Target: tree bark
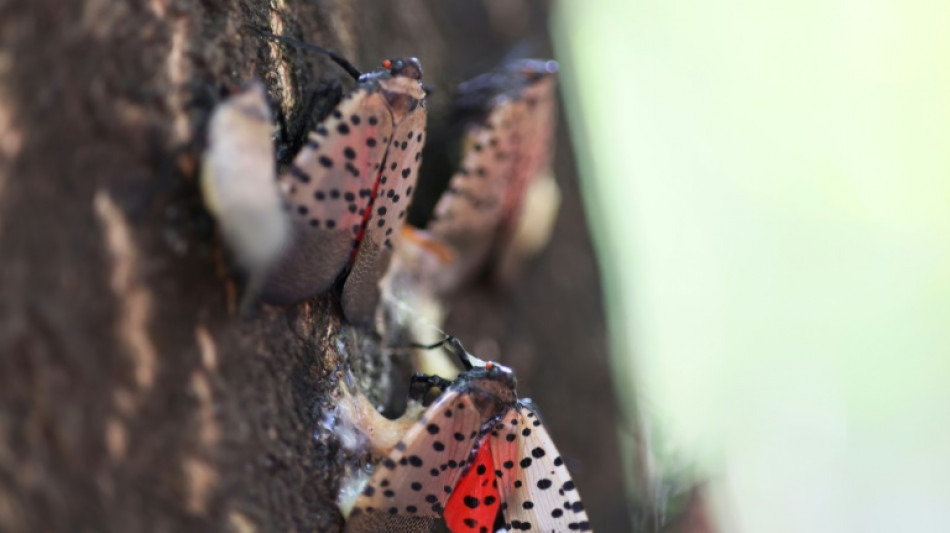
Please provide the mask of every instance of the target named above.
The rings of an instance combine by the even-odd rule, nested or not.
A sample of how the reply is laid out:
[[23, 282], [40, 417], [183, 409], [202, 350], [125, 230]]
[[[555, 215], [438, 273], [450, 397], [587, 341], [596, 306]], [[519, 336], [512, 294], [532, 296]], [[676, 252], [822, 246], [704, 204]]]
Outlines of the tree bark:
[[[320, 55], [306, 55], [265, 41], [244, 27], [251, 24], [334, 48], [365, 69], [388, 57], [419, 55], [425, 69], [424, 80], [436, 89], [429, 106], [436, 140], [454, 83], [493, 66], [524, 35], [541, 36], [539, 54], [550, 53], [543, 36], [547, 5], [529, 1], [339, 0], [264, 3], [236, 0], [150, 0], [139, 2], [30, 0], [0, 2], [0, 531], [338, 531], [344, 523], [334, 501], [345, 466], [355, 461], [322, 425], [342, 369], [338, 341], [345, 338], [348, 363], [359, 368], [374, 399], [386, 403], [398, 391], [369, 336], [349, 333], [331, 296], [290, 308], [262, 307], [249, 318], [234, 313], [238, 288], [197, 188], [197, 167], [208, 115], [221, 95], [253, 79], [263, 79], [286, 124], [289, 140], [332, 107], [338, 86], [351, 86], [345, 74]], [[571, 467], [597, 531], [627, 531], [598, 274], [580, 202], [568, 140], [561, 129], [556, 169], [565, 199], [551, 245], [508, 293], [477, 287], [459, 296], [447, 327], [481, 357], [497, 359], [516, 368], [524, 396], [534, 396]], [[447, 158], [427, 148], [424, 176], [448, 176]]]

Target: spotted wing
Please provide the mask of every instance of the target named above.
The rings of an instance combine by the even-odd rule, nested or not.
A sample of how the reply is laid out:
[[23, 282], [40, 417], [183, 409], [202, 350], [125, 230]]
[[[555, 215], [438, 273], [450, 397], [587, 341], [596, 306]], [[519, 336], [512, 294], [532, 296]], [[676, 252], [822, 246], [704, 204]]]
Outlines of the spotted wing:
[[[342, 304], [345, 315], [352, 322], [367, 323], [372, 321], [379, 298], [378, 280], [385, 274], [397, 239], [401, 232], [417, 181], [425, 137], [426, 115], [424, 100], [405, 96], [403, 100], [395, 102], [393, 113], [395, 126], [384, 157], [378, 184], [370, 204], [368, 217], [363, 222], [364, 226], [350, 275], [344, 287]], [[418, 81], [405, 78], [395, 78], [389, 82], [395, 84], [415, 85], [418, 90]], [[408, 87], [406, 93], [411, 94]]]
[[390, 454], [378, 465], [375, 473], [356, 502], [348, 520], [345, 531], [349, 533], [365, 533], [378, 531], [413, 532], [428, 532], [438, 523], [450, 494], [466, 464], [482, 423], [482, 418], [471, 399], [457, 391], [449, 390], [427, 409], [421, 420], [411, 428]]
[[325, 291], [337, 278], [349, 262], [368, 208], [387, 144], [392, 136], [393, 120], [384, 96], [374, 88], [360, 87], [344, 99], [331, 114], [308, 137], [308, 141], [287, 170], [279, 177], [279, 184], [294, 224], [294, 241], [271, 277], [265, 291], [265, 298], [278, 303], [293, 303]]
[[507, 72], [474, 80], [460, 98], [472, 107], [488, 109], [487, 119], [470, 127], [464, 147], [462, 163], [436, 207], [430, 231], [451, 245], [457, 253], [458, 259], [441, 277], [440, 285], [450, 290], [482, 268], [491, 254], [500, 254], [492, 270], [501, 268], [513, 237], [522, 221], [526, 192], [533, 181], [544, 174], [550, 165], [555, 124], [555, 78], [546, 61], [543, 69], [538, 70], [536, 61], [528, 61], [529, 68], [523, 71], [522, 63], [509, 65]]
[[506, 526], [509, 530], [552, 531], [591, 531], [589, 521], [571, 477], [553, 442], [536, 413], [523, 405], [519, 404], [506, 414], [491, 437], [491, 446], [496, 468], [501, 474], [499, 483]]
[[435, 208], [434, 218], [429, 227], [433, 234], [443, 239], [455, 249], [458, 255], [457, 268], [459, 277], [466, 277], [482, 263], [495, 238], [513, 169], [516, 158], [516, 137], [520, 135], [517, 127], [524, 108], [504, 96], [494, 106], [485, 121], [471, 126], [466, 135], [460, 167], [452, 177], [448, 187]]
[[445, 507], [444, 519], [449, 529], [454, 533], [485, 533], [493, 531], [500, 504], [500, 496], [491, 454], [491, 448], [484, 437], [475, 456], [456, 485]]
[[553, 152], [553, 140], [556, 124], [555, 77], [547, 76], [536, 81], [523, 89], [514, 105], [519, 108], [519, 120], [515, 129], [513, 146], [516, 146], [516, 156], [510, 180], [503, 203], [503, 224], [510, 226], [515, 223], [521, 211], [525, 192], [529, 183], [543, 173], [549, 167]]

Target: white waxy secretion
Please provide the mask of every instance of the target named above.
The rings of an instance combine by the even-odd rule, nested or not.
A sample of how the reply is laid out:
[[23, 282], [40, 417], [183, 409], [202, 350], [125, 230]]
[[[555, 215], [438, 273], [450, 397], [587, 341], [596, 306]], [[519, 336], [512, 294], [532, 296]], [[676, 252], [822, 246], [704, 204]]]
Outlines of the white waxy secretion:
[[290, 238], [290, 220], [282, 205], [282, 199], [276, 183], [276, 167], [272, 138], [273, 124], [263, 88], [260, 84], [253, 84], [245, 90], [229, 98], [216, 108], [210, 120], [208, 131], [208, 144], [202, 161], [201, 186], [205, 203], [218, 222], [223, 236], [239, 263], [251, 274], [252, 279], [261, 279], [285, 250]]

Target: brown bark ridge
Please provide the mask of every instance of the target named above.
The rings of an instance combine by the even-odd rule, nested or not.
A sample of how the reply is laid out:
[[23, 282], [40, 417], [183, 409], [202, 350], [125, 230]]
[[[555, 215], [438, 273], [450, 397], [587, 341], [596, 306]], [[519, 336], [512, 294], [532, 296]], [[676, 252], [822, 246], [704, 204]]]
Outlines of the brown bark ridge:
[[[393, 396], [389, 358], [381, 357], [372, 337], [341, 325], [337, 303], [328, 297], [291, 308], [263, 307], [247, 318], [233, 313], [237, 285], [198, 193], [196, 167], [208, 115], [219, 96], [255, 78], [264, 80], [291, 133], [302, 131], [313, 120], [304, 112], [315, 92], [314, 116], [327, 113], [347, 76], [325, 59], [265, 42], [243, 26], [253, 24], [335, 48], [366, 69], [385, 57], [418, 55], [426, 69], [425, 81], [435, 87], [429, 116], [441, 114], [453, 83], [492, 66], [520, 37], [543, 30], [547, 5], [528, 1], [348, 0], [251, 2], [239, 0], [146, 0], [142, 2], [32, 0], [0, 3], [0, 531], [339, 531], [343, 520], [334, 503], [344, 465], [352, 461], [322, 424], [346, 353], [373, 399], [384, 404]], [[552, 243], [508, 294], [475, 289], [459, 297], [448, 327], [475, 352], [515, 366], [525, 394], [536, 399], [582, 490], [596, 530], [627, 531], [597, 272], [581, 207], [566, 136], [561, 133], [557, 170], [566, 198]]]

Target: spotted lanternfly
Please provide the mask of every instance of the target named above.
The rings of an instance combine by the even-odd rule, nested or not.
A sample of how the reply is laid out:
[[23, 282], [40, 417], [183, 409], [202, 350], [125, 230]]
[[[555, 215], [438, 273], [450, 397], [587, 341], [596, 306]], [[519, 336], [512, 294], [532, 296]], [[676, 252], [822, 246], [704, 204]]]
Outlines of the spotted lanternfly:
[[381, 463], [355, 503], [346, 526], [346, 532], [396, 531], [406, 533], [432, 531], [441, 517], [453, 533], [492, 533], [500, 510], [508, 531], [590, 531], [591, 527], [577, 491], [566, 467], [536, 411], [528, 400], [519, 400], [515, 392], [516, 382], [511, 370], [504, 366], [479, 360], [467, 354], [455, 340], [451, 343], [468, 368], [455, 382], [439, 384], [444, 390]]
[[[459, 257], [456, 268], [458, 278], [465, 278], [481, 267], [489, 255], [500, 253], [521, 224], [526, 192], [534, 181], [546, 171], [550, 164], [555, 123], [555, 92], [557, 63], [549, 60], [520, 60], [507, 65], [499, 71], [483, 75], [460, 85], [457, 106], [468, 116], [474, 116], [465, 133], [461, 163], [436, 207], [429, 230], [457, 250]], [[538, 226], [538, 219], [533, 219], [530, 224]]]
[[426, 127], [426, 92], [421, 82], [422, 68], [416, 57], [383, 61], [381, 68], [362, 74], [339, 56], [330, 56], [357, 78], [357, 86], [308, 137], [305, 145], [289, 167], [278, 179], [293, 225], [293, 242], [269, 278], [262, 295], [265, 300], [283, 304], [295, 303], [325, 291], [343, 277], [342, 310], [350, 321], [366, 323], [372, 320], [379, 296], [378, 281], [388, 265], [395, 242], [400, 233], [417, 179]]

